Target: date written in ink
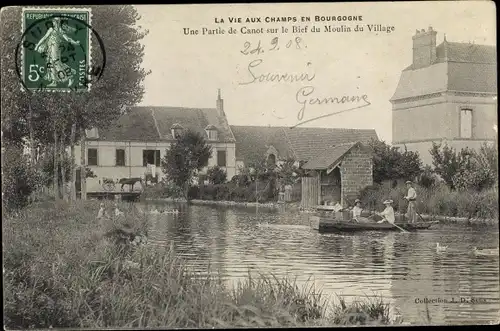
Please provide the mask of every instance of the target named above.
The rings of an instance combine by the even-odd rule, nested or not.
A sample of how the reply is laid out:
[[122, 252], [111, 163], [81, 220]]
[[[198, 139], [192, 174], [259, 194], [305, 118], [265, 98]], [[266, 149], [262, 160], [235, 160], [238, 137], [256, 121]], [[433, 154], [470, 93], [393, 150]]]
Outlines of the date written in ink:
[[256, 45], [251, 43], [247, 41], [244, 43], [243, 48], [240, 52], [245, 55], [261, 54], [267, 51], [268, 52], [278, 51], [281, 49], [302, 49], [307, 48], [303, 41], [301, 37], [296, 37], [293, 39], [286, 39], [283, 41], [278, 38], [280, 37], [274, 37], [269, 43], [263, 44], [260, 39]]

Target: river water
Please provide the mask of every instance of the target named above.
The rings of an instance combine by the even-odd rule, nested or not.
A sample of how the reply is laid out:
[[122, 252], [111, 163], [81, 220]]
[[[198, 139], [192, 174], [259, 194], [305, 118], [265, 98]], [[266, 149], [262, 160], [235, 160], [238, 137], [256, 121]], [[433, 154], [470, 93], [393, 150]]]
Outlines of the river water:
[[[248, 276], [248, 272], [261, 272], [296, 278], [299, 285], [309, 280], [326, 295], [335, 301], [341, 295], [348, 301], [361, 296], [381, 296], [391, 304], [391, 311], [395, 314], [400, 314], [406, 323], [427, 324], [425, 299], [434, 301], [428, 304], [432, 324], [464, 324], [487, 323], [498, 321], [500, 308], [499, 257], [476, 257], [472, 252], [473, 247], [484, 248], [498, 248], [498, 228], [475, 228], [457, 225], [438, 225], [428, 230], [410, 233], [392, 232], [365, 232], [357, 234], [321, 234], [309, 227], [308, 215], [284, 209], [279, 211], [251, 208], [234, 208], [228, 209], [200, 206], [176, 205], [181, 212], [177, 215], [151, 215], [150, 242], [157, 246], [173, 245], [176, 253], [199, 271], [205, 271], [209, 265], [229, 281], [234, 282]], [[149, 202], [145, 209], [156, 208], [160, 210], [175, 206]], [[448, 247], [445, 252], [436, 252], [436, 242]]]

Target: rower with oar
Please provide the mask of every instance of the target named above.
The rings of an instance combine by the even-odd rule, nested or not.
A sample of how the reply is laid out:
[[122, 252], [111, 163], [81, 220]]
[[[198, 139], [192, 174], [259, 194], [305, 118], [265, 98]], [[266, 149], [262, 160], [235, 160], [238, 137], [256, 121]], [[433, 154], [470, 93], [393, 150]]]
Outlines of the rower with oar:
[[395, 217], [394, 210], [392, 206], [393, 200], [388, 199], [383, 202], [384, 206], [385, 204], [385, 210], [380, 213], [375, 213], [378, 215], [383, 219], [379, 221], [376, 223], [381, 223], [386, 222], [391, 224], [395, 227], [399, 229], [404, 232], [408, 232], [407, 231], [395, 224]]

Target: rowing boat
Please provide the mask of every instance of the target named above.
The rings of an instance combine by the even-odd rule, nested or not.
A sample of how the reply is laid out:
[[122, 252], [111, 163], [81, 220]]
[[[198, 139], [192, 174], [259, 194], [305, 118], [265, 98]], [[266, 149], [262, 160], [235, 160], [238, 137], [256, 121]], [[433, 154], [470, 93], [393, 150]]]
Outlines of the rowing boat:
[[[317, 230], [321, 233], [336, 232], [344, 232], [367, 231], [399, 231], [401, 230], [389, 223], [383, 222], [385, 223], [359, 223], [351, 221], [347, 221], [327, 219], [316, 216], [311, 216], [310, 220], [312, 228]], [[394, 223], [398, 226], [408, 231], [414, 231], [428, 229], [434, 224], [439, 223], [436, 221], [432, 222], [417, 222], [413, 223], [403, 222]]]

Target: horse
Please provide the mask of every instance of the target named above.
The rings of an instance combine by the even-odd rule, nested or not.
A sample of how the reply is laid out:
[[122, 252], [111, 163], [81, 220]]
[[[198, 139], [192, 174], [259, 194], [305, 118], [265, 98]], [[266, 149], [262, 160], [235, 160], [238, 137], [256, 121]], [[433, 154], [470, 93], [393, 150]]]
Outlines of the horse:
[[119, 184], [121, 184], [121, 191], [123, 191], [123, 188], [125, 184], [131, 185], [131, 191], [133, 191], [134, 185], [138, 182], [140, 182], [143, 188], [144, 186], [142, 179], [143, 178], [137, 177], [133, 177], [135, 178], [122, 178], [119, 180]]

